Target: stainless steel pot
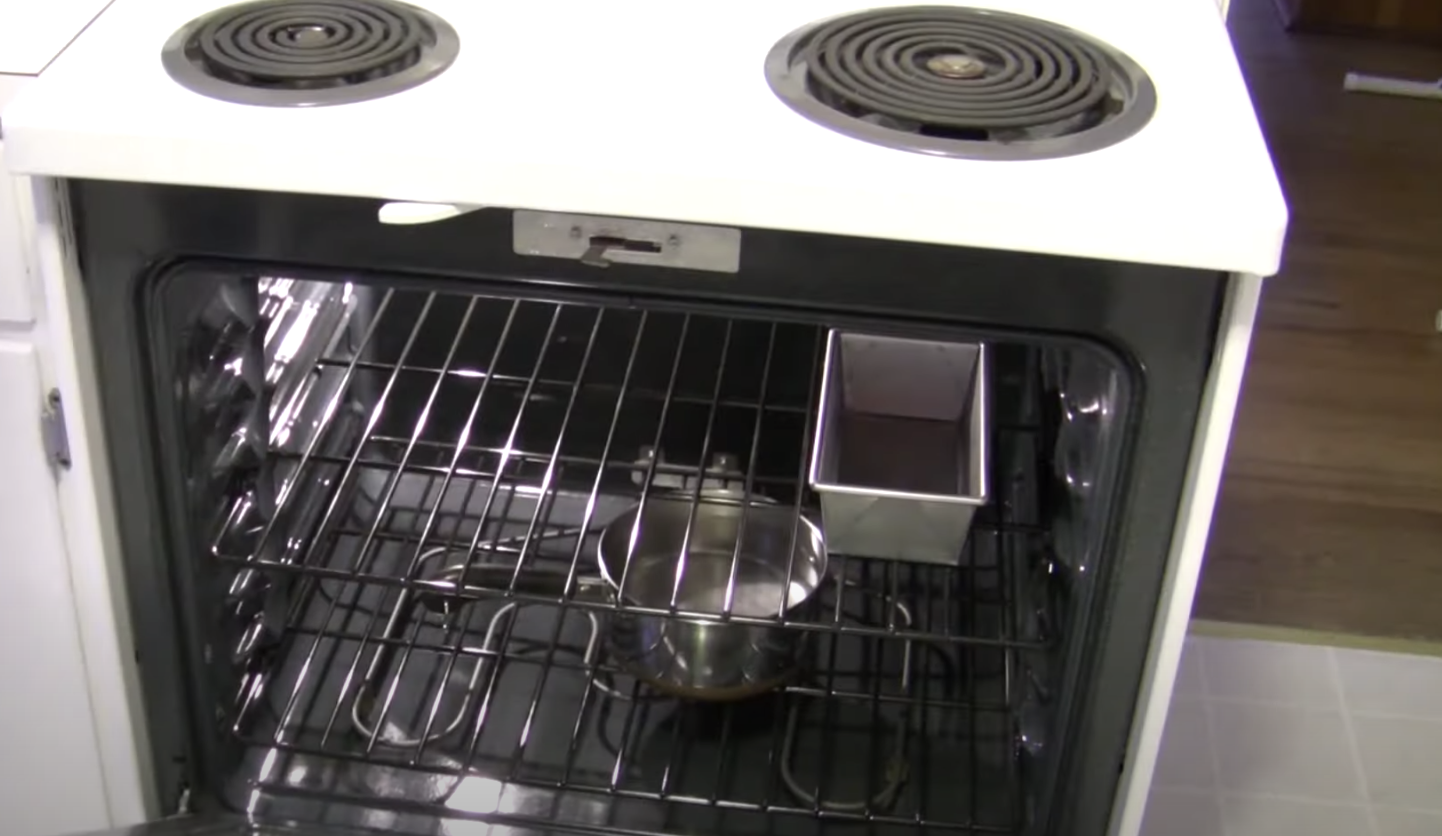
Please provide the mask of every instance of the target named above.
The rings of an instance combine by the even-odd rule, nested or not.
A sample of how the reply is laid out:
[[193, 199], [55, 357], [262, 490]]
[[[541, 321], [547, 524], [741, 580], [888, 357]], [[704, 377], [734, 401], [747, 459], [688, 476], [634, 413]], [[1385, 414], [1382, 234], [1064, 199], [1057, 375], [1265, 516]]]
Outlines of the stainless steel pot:
[[[598, 552], [599, 575], [577, 577], [568, 591], [565, 573], [485, 564], [448, 567], [439, 581], [472, 590], [513, 588], [527, 593], [564, 595], [621, 604], [622, 609], [610, 617], [607, 644], [611, 657], [633, 675], [655, 687], [678, 696], [709, 700], [738, 700], [776, 688], [798, 669], [807, 633], [780, 626], [783, 621], [802, 617], [826, 575], [827, 555], [820, 529], [792, 509], [722, 491], [708, 493], [696, 501], [689, 495], [655, 495], [617, 516], [600, 534]], [[768, 625], [706, 619], [727, 614], [775, 621]], [[623, 608], [675, 609], [676, 615], [637, 613]]]

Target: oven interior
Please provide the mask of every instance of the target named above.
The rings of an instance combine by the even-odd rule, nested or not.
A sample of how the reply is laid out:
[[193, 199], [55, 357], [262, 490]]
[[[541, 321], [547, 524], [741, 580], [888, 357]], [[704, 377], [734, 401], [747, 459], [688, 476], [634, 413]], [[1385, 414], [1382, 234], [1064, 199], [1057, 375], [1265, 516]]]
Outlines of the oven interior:
[[[1062, 766], [1088, 622], [1104, 604], [1105, 540], [1126, 423], [1128, 370], [1099, 346], [1035, 335], [987, 336], [990, 495], [952, 565], [924, 565], [833, 554], [813, 610], [769, 619], [806, 637], [798, 672], [773, 692], [736, 702], [677, 699], [638, 680], [608, 652], [608, 626], [628, 605], [537, 593], [462, 589], [438, 607], [417, 602], [446, 566], [462, 561], [547, 568], [577, 576], [593, 572], [599, 529], [647, 494], [721, 484], [822, 522], [807, 478], [828, 322], [801, 312], [669, 306], [641, 299], [436, 291], [408, 284], [180, 270], [160, 282], [148, 317], [156, 406], [181, 483], [175, 589], [199, 626], [176, 637], [198, 663], [189, 686], [201, 781], [191, 794], [253, 817], [425, 833], [474, 833], [486, 828], [632, 834], [813, 831], [1023, 833], [1039, 820]], [[878, 321], [862, 325], [878, 333], [962, 340], [980, 337], [956, 326]]]

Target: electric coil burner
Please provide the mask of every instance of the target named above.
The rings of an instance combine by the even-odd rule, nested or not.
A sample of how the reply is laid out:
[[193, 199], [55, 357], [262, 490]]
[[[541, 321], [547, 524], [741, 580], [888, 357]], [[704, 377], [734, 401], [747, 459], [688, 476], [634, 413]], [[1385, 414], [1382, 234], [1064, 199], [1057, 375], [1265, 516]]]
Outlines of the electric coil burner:
[[171, 36], [161, 56], [169, 76], [188, 89], [213, 98], [243, 104], [275, 106], [311, 106], [350, 103], [386, 96], [421, 84], [445, 70], [459, 53], [459, 36], [445, 21], [422, 9], [389, 0], [263, 0], [223, 8], [193, 21]]
[[1155, 110], [1155, 90], [1143, 70], [1123, 53], [1075, 31], [1028, 17], [971, 8], [931, 6], [881, 9], [843, 16], [804, 27], [780, 41], [766, 58], [767, 79], [778, 96], [802, 115], [833, 130], [873, 143], [916, 152], [979, 159], [1036, 159], [1081, 154], [1121, 142], [1142, 128]]

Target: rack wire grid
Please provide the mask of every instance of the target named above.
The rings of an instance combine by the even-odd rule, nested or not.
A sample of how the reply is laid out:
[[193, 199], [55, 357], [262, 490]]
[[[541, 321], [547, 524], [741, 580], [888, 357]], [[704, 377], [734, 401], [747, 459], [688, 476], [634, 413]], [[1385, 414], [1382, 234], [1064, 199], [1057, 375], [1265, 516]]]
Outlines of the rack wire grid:
[[[274, 444], [269, 454], [290, 473], [269, 519], [257, 525], [238, 499], [208, 554], [235, 577], [265, 578], [264, 642], [243, 630], [243, 684], [222, 715], [225, 734], [246, 751], [243, 785], [252, 806], [285, 798], [289, 816], [309, 803], [320, 818], [344, 803], [406, 815], [445, 815], [520, 826], [642, 834], [755, 827], [786, 833], [852, 824], [882, 831], [1018, 832], [1026, 822], [1026, 760], [1018, 743], [1018, 712], [1047, 698], [1037, 667], [1057, 645], [1057, 615], [1031, 590], [1047, 567], [1042, 488], [1045, 444], [1035, 348], [1001, 346], [993, 360], [1021, 371], [998, 376], [992, 458], [996, 499], [980, 512], [956, 566], [916, 565], [832, 555], [818, 610], [806, 619], [649, 608], [508, 590], [455, 589], [444, 607], [417, 604], [443, 564], [478, 562], [587, 572], [601, 523], [663, 486], [721, 481], [811, 516], [816, 507], [805, 481], [825, 331], [818, 325], [619, 306], [442, 294], [384, 289], [312, 373], [339, 377], [341, 396], [317, 415], [319, 431], [302, 444]], [[763, 698], [716, 704], [673, 698], [652, 689], [608, 657], [602, 635], [618, 608], [674, 618], [778, 625], [810, 634], [798, 676]], [[724, 472], [706, 469], [720, 453], [736, 466]], [[286, 515], [309, 495], [312, 515]]]

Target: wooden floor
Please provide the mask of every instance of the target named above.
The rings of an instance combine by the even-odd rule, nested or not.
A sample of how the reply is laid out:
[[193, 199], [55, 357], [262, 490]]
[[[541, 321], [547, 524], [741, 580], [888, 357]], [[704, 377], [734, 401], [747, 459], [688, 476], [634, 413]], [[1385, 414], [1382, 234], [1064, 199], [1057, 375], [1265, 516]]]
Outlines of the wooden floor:
[[1269, 0], [1234, 0], [1230, 27], [1292, 210], [1292, 226], [1282, 274], [1267, 285], [1195, 615], [1199, 617], [1398, 637], [1442, 639], [1442, 335], [1436, 332], [1442, 306], [1442, 103], [1343, 93], [1340, 83], [1348, 70], [1425, 79], [1442, 78], [1442, 51], [1282, 32]]

